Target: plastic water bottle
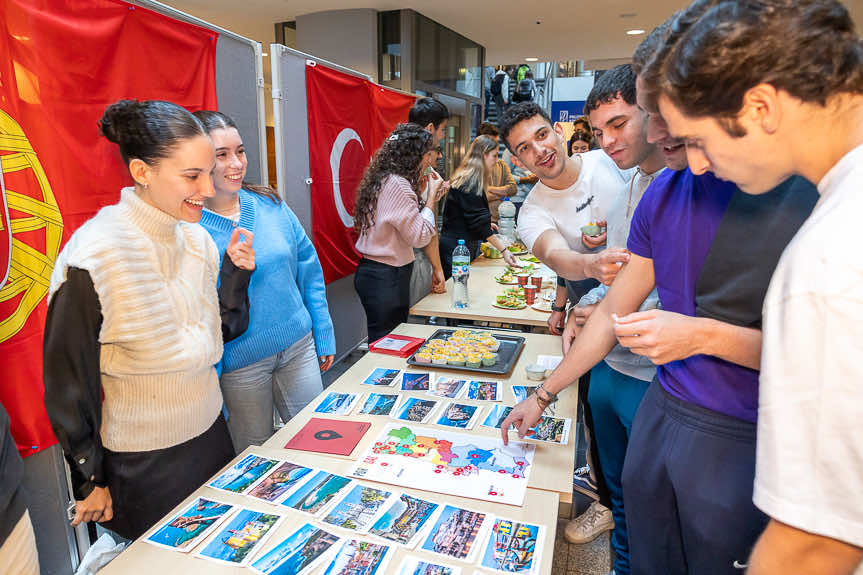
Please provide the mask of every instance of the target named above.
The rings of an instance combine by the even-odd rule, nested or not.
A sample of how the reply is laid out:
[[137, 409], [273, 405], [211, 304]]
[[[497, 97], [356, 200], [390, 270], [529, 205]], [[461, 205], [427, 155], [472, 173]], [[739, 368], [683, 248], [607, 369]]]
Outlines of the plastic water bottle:
[[470, 253], [463, 239], [459, 239], [458, 244], [453, 252], [452, 263], [452, 275], [453, 279], [452, 300], [452, 307], [456, 309], [464, 309], [469, 307], [468, 279], [469, 275]]
[[503, 238], [506, 245], [508, 246], [516, 241], [516, 225], [515, 221], [516, 209], [515, 205], [510, 200], [507, 196], [500, 204], [498, 213], [499, 217], [498, 223], [499, 229], [499, 233]]

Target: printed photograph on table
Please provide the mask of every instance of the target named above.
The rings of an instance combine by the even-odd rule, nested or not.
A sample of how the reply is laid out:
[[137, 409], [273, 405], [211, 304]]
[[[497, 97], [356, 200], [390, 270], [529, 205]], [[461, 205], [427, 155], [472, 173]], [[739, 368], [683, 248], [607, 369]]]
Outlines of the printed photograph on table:
[[254, 483], [280, 462], [280, 461], [253, 454], [249, 454], [240, 461], [206, 485], [214, 488], [232, 492], [241, 493]]
[[436, 377], [429, 391], [431, 395], [453, 399], [455, 399], [459, 397], [467, 386], [467, 381], [446, 377]]
[[330, 392], [326, 396], [314, 410], [316, 413], [320, 413], [346, 415], [351, 411], [359, 397], [357, 394], [349, 393], [343, 393]]
[[569, 434], [570, 436], [571, 419], [567, 418], [559, 418], [544, 416], [543, 415], [534, 427], [530, 428], [525, 438], [541, 441], [559, 444], [568, 444]]
[[321, 529], [314, 525], [306, 523], [277, 545], [250, 565], [250, 569], [263, 575], [301, 575], [310, 571], [325, 561], [335, 549], [340, 539], [337, 535]]
[[401, 391], [428, 391], [430, 388], [430, 383], [432, 379], [432, 374], [428, 372], [403, 372], [401, 382]]
[[283, 500], [281, 504], [288, 507], [314, 515], [319, 514], [341, 492], [353, 482], [348, 478], [323, 471], [317, 471], [314, 475]]
[[230, 517], [219, 531], [195, 556], [231, 565], [244, 566], [249, 562], [253, 553], [260, 548], [275, 529], [282, 517], [281, 515], [262, 512], [241, 508], [238, 512]]
[[313, 469], [289, 462], [283, 462], [249, 489], [247, 495], [272, 503], [276, 501], [298, 485], [313, 471]]
[[199, 496], [192, 504], [157, 528], [145, 541], [154, 545], [182, 552], [189, 552], [198, 543], [202, 541], [228, 517], [235, 506]]
[[368, 530], [381, 512], [388, 499], [392, 496], [392, 492], [356, 484], [350, 491], [348, 491], [342, 499], [332, 506], [322, 519], [323, 522], [345, 529], [362, 533]]
[[537, 571], [539, 566], [542, 547], [542, 527], [536, 525], [499, 518], [495, 518], [483, 549], [481, 561], [481, 567], [505, 573], [531, 573]]
[[391, 423], [387, 425], [378, 437], [361, 456], [351, 475], [359, 478], [428, 491], [519, 506], [523, 503], [536, 445], [512, 440], [505, 447], [499, 438], [473, 434], [436, 427], [424, 427], [412, 424]]
[[402, 371], [398, 369], [380, 368], [375, 368], [362, 382], [363, 384], [379, 386], [391, 386], [395, 384]]
[[370, 393], [364, 402], [363, 401], [357, 414], [378, 415], [390, 415], [395, 407], [397, 406], [400, 400], [400, 395], [396, 394], [390, 394]]
[[396, 571], [396, 575], [461, 575], [461, 569], [457, 567], [429, 561], [416, 557], [409, 556], [404, 559]]
[[322, 575], [374, 575], [384, 572], [394, 553], [392, 547], [388, 545], [353, 539], [343, 541], [335, 557]]
[[438, 401], [424, 399], [413, 397], [408, 397], [396, 410], [392, 418], [400, 420], [415, 423], [425, 423], [429, 421]]
[[430, 552], [450, 557], [462, 561], [473, 562], [478, 550], [481, 545], [480, 541], [487, 515], [484, 513], [447, 505], [440, 514], [422, 544], [421, 549]]
[[371, 527], [368, 533], [398, 544], [413, 548], [430, 520], [439, 508], [438, 504], [402, 493]]
[[500, 383], [495, 381], [470, 381], [468, 384], [467, 390], [465, 398], [473, 400], [496, 401], [500, 401]]
[[516, 404], [517, 403], [521, 402], [534, 392], [537, 386], [533, 386], [513, 385], [512, 389]]
[[491, 408], [489, 413], [481, 423], [482, 426], [499, 429], [506, 418], [513, 409], [511, 406], [494, 405]]
[[481, 408], [475, 405], [455, 403], [448, 403], [443, 408], [439, 416], [436, 421], [436, 424], [461, 429], [472, 429], [481, 412]]

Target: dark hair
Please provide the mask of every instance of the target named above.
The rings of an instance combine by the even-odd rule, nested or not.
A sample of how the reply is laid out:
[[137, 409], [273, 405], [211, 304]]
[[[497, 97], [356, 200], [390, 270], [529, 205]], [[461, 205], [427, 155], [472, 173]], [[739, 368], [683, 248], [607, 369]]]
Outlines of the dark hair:
[[[639, 58], [639, 69], [638, 74], [642, 80], [642, 85], [645, 91], [642, 95], [651, 109], [655, 111], [658, 107], [657, 100], [665, 85], [665, 64], [672, 50], [680, 39], [704, 13], [719, 2], [719, 0], [695, 0], [685, 9], [677, 12], [651, 33], [651, 36], [658, 35], [658, 42], [651, 55], [649, 48], [643, 50], [641, 45], [636, 52]], [[650, 39], [646, 38], [643, 45]], [[643, 56], [645, 61], [640, 62]]]
[[633, 73], [637, 76], [642, 73], [644, 68], [662, 46], [670, 26], [670, 18], [652, 30], [639, 45], [634, 52], [632, 58], [631, 66]]
[[204, 128], [198, 120], [188, 111], [179, 105], [165, 101], [151, 100], [147, 101], [121, 100], [108, 106], [98, 124], [101, 132], [109, 141], [118, 145], [124, 162], [128, 166], [131, 159], [139, 159], [152, 166], [169, 156], [175, 147], [183, 140], [206, 135]]
[[[218, 111], [204, 110], [194, 112], [194, 115], [202, 124], [208, 135], [215, 130], [233, 128], [239, 133], [239, 129], [233, 120], [228, 116]], [[278, 204], [281, 200], [276, 190], [270, 187], [251, 183], [243, 180], [242, 187], [252, 192], [267, 198]]]
[[495, 137], [499, 137], [500, 133], [499, 129], [493, 124], [484, 120], [479, 126], [477, 133], [478, 136], [485, 135]]
[[[574, 125], [583, 124], [587, 125], [587, 130], [582, 130], [587, 132], [592, 133], [593, 129], [588, 116], [582, 115], [576, 118], [573, 122]], [[575, 129], [578, 130], [577, 126]]]
[[450, 116], [448, 109], [444, 104], [430, 97], [424, 97], [418, 99], [409, 111], [408, 121], [424, 127], [431, 123], [437, 129], [443, 121], [447, 120]]
[[[407, 123], [396, 126], [391, 135], [383, 141], [366, 170], [357, 189], [354, 211], [355, 229], [360, 234], [374, 225], [379, 193], [383, 179], [390, 175], [400, 176], [408, 180], [412, 189], [417, 192], [416, 187], [419, 176], [419, 168], [423, 155], [431, 149], [432, 137], [423, 127], [415, 123]], [[419, 193], [417, 199], [419, 206]]]
[[688, 116], [714, 116], [733, 137], [746, 134], [736, 120], [746, 91], [760, 83], [767, 83], [802, 101], [824, 106], [832, 95], [842, 93], [863, 93], [863, 42], [857, 34], [847, 8], [837, 0], [760, 0], [743, 2], [723, 2], [709, 9], [682, 35], [671, 51], [664, 65], [665, 79], [664, 92]]
[[604, 103], [609, 103], [619, 97], [623, 99], [626, 104], [636, 105], [636, 78], [630, 64], [623, 64], [615, 67], [603, 73], [596, 81], [587, 98], [584, 108], [584, 114], [589, 114]]
[[573, 143], [577, 141], [582, 141], [591, 144], [593, 138], [591, 134], [582, 130], [576, 130], [569, 141]]
[[543, 108], [531, 101], [532, 102], [522, 102], [510, 105], [504, 113], [502, 118], [499, 123], [499, 127], [502, 139], [504, 143], [511, 152], [515, 153], [509, 144], [508, 137], [510, 133], [516, 125], [523, 121], [531, 119], [537, 116], [541, 116], [550, 125], [552, 125], [551, 119]]

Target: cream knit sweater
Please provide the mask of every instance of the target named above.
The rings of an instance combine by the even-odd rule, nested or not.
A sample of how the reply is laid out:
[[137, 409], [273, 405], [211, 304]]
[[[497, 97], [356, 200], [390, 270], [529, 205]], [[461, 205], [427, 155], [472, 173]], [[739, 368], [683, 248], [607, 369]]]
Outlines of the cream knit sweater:
[[101, 432], [103, 446], [115, 452], [146, 451], [174, 446], [204, 433], [214, 422], [223, 404], [215, 367], [222, 354], [221, 325], [216, 287], [219, 259], [214, 242], [201, 226], [181, 222], [141, 200], [132, 188], [124, 188], [119, 203], [102, 209], [75, 232], [57, 258], [50, 282], [49, 299], [64, 282], [69, 266], [89, 271], [101, 305], [101, 382], [104, 393]]

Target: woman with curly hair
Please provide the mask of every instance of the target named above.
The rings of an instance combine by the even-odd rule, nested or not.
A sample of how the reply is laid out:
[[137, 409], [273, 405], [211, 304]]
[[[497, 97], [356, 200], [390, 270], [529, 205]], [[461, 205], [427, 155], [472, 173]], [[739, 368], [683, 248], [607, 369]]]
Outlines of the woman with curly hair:
[[360, 235], [355, 247], [363, 256], [355, 274], [354, 285], [366, 313], [369, 343], [376, 341], [407, 320], [410, 295], [410, 281], [414, 259], [413, 248], [420, 248], [428, 244], [436, 233], [434, 210], [439, 197], [434, 193], [425, 206], [417, 189], [417, 182], [423, 172], [436, 159], [436, 151], [432, 146], [432, 136], [420, 126], [413, 124], [400, 124], [383, 143], [367, 169], [357, 191], [354, 214], [355, 229]]
[[452, 276], [452, 254], [460, 239], [465, 239], [473, 260], [478, 255], [480, 242], [488, 241], [502, 253], [507, 264], [517, 266], [519, 262], [507, 248], [504, 239], [496, 233], [492, 223], [486, 192], [491, 180], [491, 171], [497, 162], [499, 145], [496, 140], [487, 136], [480, 136], [475, 139], [451, 180], [451, 187], [444, 207], [443, 220], [439, 242], [442, 267], [447, 278]]

